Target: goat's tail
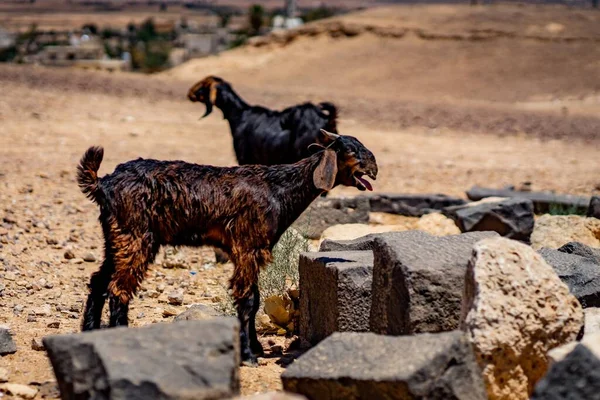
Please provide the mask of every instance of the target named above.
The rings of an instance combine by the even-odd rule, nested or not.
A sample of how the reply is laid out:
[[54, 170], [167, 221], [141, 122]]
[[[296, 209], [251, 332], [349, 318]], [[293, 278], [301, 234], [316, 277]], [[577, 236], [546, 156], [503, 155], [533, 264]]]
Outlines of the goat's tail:
[[333, 103], [327, 102], [323, 102], [318, 104], [322, 111], [326, 113], [328, 117], [328, 121], [324, 128], [326, 131], [337, 133], [337, 124], [338, 112], [337, 108]]
[[102, 147], [90, 147], [83, 156], [77, 168], [77, 182], [82, 192], [89, 198], [99, 204], [103, 196], [102, 190], [99, 184], [97, 172], [102, 161], [104, 151]]

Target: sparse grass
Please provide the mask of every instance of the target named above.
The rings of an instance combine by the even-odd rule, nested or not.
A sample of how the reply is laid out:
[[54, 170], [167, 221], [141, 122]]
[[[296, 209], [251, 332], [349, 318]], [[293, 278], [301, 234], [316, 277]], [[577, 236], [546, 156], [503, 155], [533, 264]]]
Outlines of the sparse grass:
[[585, 215], [585, 210], [579, 207], [572, 205], [567, 205], [555, 203], [549, 205], [548, 214], [557, 216], [572, 215]]
[[220, 301], [215, 304], [215, 309], [220, 313], [226, 316], [237, 316], [237, 311], [230, 292], [226, 286], [220, 285], [223, 292], [219, 294]]
[[[259, 287], [261, 295], [261, 311], [263, 308], [265, 299], [272, 296], [277, 296], [288, 297], [287, 291], [292, 288], [297, 288], [299, 279], [298, 266], [300, 253], [308, 250], [309, 242], [297, 229], [288, 229], [282, 236], [273, 250], [273, 262], [262, 270], [259, 279]], [[237, 311], [229, 290], [225, 286], [221, 286], [222, 291], [219, 295], [220, 301], [215, 304], [215, 308], [221, 313], [228, 316], [237, 316]]]
[[287, 296], [287, 290], [293, 287], [298, 287], [298, 263], [300, 253], [308, 250], [308, 241], [301, 233], [294, 229], [288, 229], [282, 236], [273, 251], [273, 261], [261, 272], [259, 280], [259, 286], [261, 293], [261, 298], [264, 299], [274, 295]]

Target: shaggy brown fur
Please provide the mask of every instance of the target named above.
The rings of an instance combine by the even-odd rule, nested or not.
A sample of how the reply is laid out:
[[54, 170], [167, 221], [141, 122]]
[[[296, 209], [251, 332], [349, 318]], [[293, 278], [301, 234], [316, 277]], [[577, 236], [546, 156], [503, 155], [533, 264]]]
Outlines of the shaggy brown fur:
[[127, 325], [127, 310], [129, 302], [135, 294], [161, 245], [214, 246], [224, 250], [230, 257], [235, 267], [230, 283], [242, 326], [241, 332], [242, 360], [253, 362], [262, 349], [256, 337], [254, 318], [259, 305], [258, 280], [260, 269], [271, 261], [271, 251], [283, 233], [317, 196], [339, 184], [356, 187], [361, 190], [371, 189], [370, 184], [361, 176], [365, 174], [375, 180], [377, 173], [377, 165], [373, 154], [356, 139], [348, 136], [340, 136], [323, 131], [323, 141], [329, 144], [328, 148], [294, 164], [271, 166], [254, 165], [224, 168], [193, 164], [180, 161], [163, 161], [140, 159], [120, 164], [112, 174], [98, 178], [97, 173], [103, 154], [102, 148], [92, 147], [84, 154], [78, 169], [78, 182], [83, 192], [98, 204], [105, 242], [105, 259], [100, 270], [92, 275], [82, 330], [99, 329], [102, 309], [107, 293], [110, 300], [111, 315], [110, 326]]

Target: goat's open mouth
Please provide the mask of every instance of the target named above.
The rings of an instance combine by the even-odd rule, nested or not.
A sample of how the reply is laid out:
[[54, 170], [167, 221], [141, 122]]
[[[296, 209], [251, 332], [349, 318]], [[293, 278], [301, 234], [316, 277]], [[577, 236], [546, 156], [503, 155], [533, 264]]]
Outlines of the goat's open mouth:
[[[362, 177], [366, 174], [357, 170], [353, 175], [353, 176], [355, 180], [356, 188], [357, 188], [361, 191], [363, 191], [367, 190], [372, 191], [373, 189], [371, 183]], [[373, 179], [377, 179], [374, 177], [370, 174], [368, 174], [368, 176]]]

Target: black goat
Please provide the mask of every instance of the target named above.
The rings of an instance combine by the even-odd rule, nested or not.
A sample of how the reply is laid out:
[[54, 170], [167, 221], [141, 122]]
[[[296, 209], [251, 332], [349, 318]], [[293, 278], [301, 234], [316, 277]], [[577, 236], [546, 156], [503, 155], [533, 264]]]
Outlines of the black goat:
[[287, 108], [282, 111], [275, 111], [259, 106], [250, 106], [235, 92], [229, 83], [218, 77], [210, 76], [195, 84], [189, 91], [187, 96], [191, 101], [204, 103], [206, 107], [205, 117], [212, 113], [213, 105], [222, 110], [224, 118], [228, 120], [233, 138], [233, 142], [237, 160], [240, 165], [255, 164], [267, 165], [290, 164], [300, 160], [310, 155], [308, 148], [311, 143], [319, 143], [319, 130], [324, 129], [331, 132], [337, 132], [336, 120], [337, 116], [337, 108], [331, 103], [325, 102], [318, 105], [307, 103]]
[[327, 148], [294, 164], [269, 166], [255, 165], [232, 167], [217, 167], [192, 164], [181, 161], [134, 160], [118, 165], [112, 174], [99, 178], [97, 173], [103, 157], [103, 148], [91, 147], [84, 155], [78, 168], [78, 182], [82, 191], [100, 207], [100, 217], [105, 243], [105, 256], [101, 269], [92, 275], [82, 325], [83, 330], [98, 329], [100, 325], [103, 305], [108, 294], [110, 309], [110, 326], [128, 325], [128, 304], [137, 291], [161, 245], [216, 246], [228, 253], [235, 267], [230, 283], [241, 325], [240, 333], [242, 360], [254, 364], [257, 356], [262, 354], [262, 347], [257, 338], [255, 328], [255, 316], [259, 306], [258, 280], [260, 269], [272, 260], [271, 251], [281, 236], [315, 198], [339, 184], [372, 190], [364, 174], [375, 180], [378, 170], [374, 155], [355, 138], [324, 132], [322, 143], [327, 143]]

